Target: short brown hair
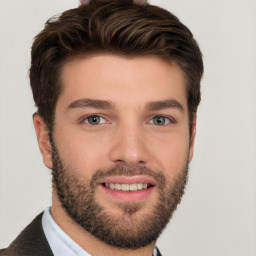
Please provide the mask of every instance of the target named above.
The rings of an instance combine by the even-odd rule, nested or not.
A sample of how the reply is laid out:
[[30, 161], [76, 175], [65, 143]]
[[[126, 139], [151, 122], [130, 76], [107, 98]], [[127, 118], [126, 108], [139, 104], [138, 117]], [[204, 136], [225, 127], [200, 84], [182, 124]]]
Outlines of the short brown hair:
[[203, 64], [201, 52], [191, 32], [185, 25], [180, 22], [178, 18], [171, 13], [159, 7], [148, 4], [144, 5], [137, 5], [131, 0], [92, 0], [87, 4], [81, 5], [77, 8], [65, 11], [58, 17], [54, 17], [47, 21], [45, 27], [36, 37], [32, 46], [30, 76], [30, 81], [35, 103], [38, 108], [38, 114], [42, 116], [49, 130], [53, 128], [55, 108], [57, 100], [62, 88], [60, 76], [63, 65], [72, 58], [96, 52], [105, 52], [124, 55], [132, 55], [136, 56], [151, 55], [157, 56], [168, 61], [172, 60], [176, 62], [183, 71], [187, 82], [187, 95], [190, 123], [190, 128], [195, 114], [201, 98], [200, 89], [200, 83], [203, 72]]

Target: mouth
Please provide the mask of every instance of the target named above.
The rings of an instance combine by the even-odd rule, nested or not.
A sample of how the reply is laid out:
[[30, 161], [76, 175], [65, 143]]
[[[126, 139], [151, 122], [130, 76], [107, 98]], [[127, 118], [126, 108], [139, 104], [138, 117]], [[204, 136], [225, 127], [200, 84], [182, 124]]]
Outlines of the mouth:
[[103, 186], [108, 189], [113, 190], [125, 191], [126, 192], [131, 191], [145, 190], [151, 187], [153, 187], [153, 185], [149, 183], [134, 183], [130, 184], [112, 183], [102, 183], [102, 187]]
[[109, 197], [116, 200], [127, 201], [134, 201], [143, 200], [149, 197], [150, 197], [151, 193], [155, 190], [156, 184], [152, 179], [148, 177], [134, 176], [131, 177], [127, 176], [120, 176], [118, 177], [110, 177], [106, 179], [99, 184], [101, 188], [102, 194], [102, 196], [107, 197]]

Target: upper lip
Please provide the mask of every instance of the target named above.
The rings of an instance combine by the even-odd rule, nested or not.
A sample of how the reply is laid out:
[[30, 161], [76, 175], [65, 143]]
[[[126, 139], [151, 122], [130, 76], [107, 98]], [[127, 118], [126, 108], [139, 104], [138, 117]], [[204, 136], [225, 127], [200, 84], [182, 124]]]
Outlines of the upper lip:
[[146, 176], [141, 176], [137, 175], [139, 176], [112, 176], [104, 178], [100, 183], [105, 183], [122, 184], [149, 184], [153, 186], [157, 185], [153, 178]]

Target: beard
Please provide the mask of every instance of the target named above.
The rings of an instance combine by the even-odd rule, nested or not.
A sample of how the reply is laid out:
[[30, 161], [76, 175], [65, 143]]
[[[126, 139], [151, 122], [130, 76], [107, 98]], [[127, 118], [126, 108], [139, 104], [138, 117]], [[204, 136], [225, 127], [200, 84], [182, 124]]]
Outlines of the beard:
[[[53, 162], [52, 177], [53, 186], [56, 190], [60, 203], [68, 215], [85, 230], [90, 233], [95, 237], [107, 244], [115, 247], [127, 249], [136, 249], [148, 245], [157, 239], [168, 223], [181, 200], [184, 192], [187, 181], [189, 164], [188, 159], [184, 164], [179, 171], [179, 175], [168, 182], [162, 171], [153, 171], [145, 167], [139, 166], [129, 166], [117, 165], [111, 169], [103, 170], [96, 170], [91, 179], [87, 181], [81, 177], [76, 175], [77, 171], [65, 165], [59, 155], [56, 147], [52, 139], [52, 158]], [[145, 175], [153, 178], [156, 183], [156, 187], [159, 195], [157, 201], [152, 204], [151, 211], [143, 212], [143, 202], [123, 202], [118, 205], [122, 213], [118, 215], [112, 213], [101, 205], [96, 200], [95, 192], [100, 183], [98, 181], [110, 176], [121, 176], [124, 175], [128, 176], [141, 175]]]

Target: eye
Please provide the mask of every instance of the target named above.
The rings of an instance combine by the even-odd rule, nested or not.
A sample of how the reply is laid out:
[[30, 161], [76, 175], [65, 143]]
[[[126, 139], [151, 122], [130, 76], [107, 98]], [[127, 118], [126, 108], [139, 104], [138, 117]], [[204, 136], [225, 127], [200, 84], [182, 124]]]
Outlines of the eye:
[[91, 115], [93, 116], [89, 116], [84, 119], [85, 122], [90, 125], [99, 125], [105, 123], [106, 121], [104, 118], [98, 115]]
[[171, 119], [165, 116], [157, 116], [153, 117], [150, 121], [150, 123], [156, 125], [161, 126], [171, 123], [172, 121]]

